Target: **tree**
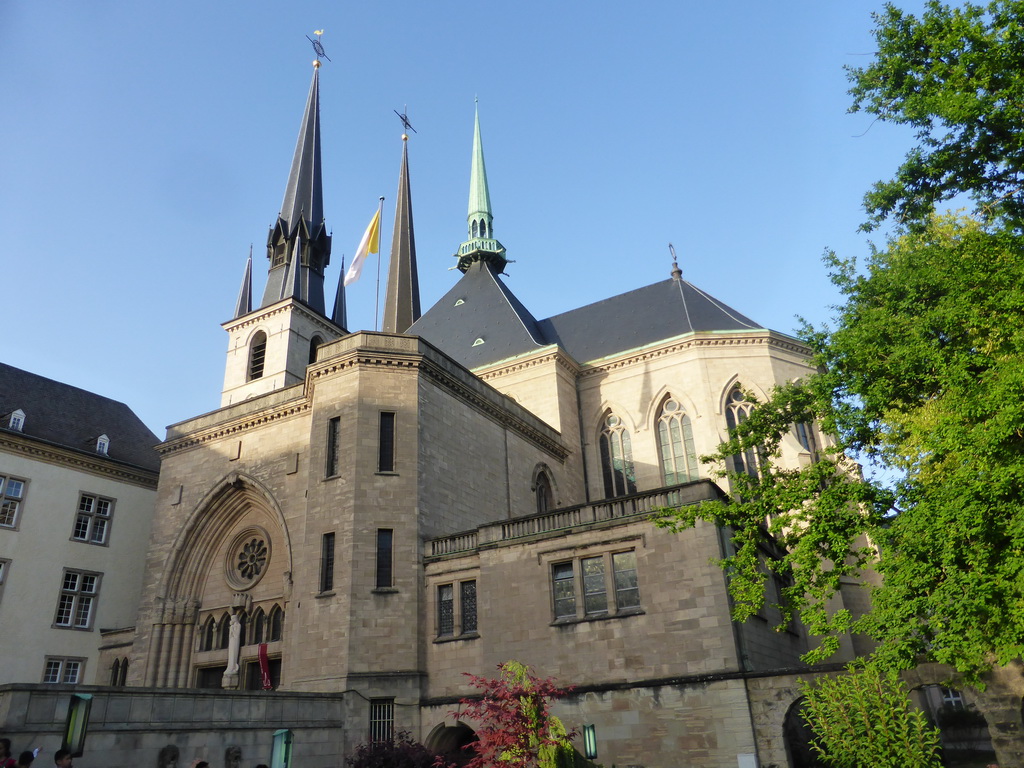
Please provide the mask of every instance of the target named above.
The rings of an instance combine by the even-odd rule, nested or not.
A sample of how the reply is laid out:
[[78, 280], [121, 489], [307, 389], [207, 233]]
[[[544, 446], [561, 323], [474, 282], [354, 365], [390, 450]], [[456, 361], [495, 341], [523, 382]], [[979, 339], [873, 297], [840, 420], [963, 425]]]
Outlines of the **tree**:
[[352, 768], [445, 768], [446, 764], [423, 745], [413, 741], [408, 733], [400, 732], [391, 739], [374, 741], [359, 745], [351, 756], [345, 762]]
[[[700, 517], [731, 527], [737, 554], [726, 559], [739, 620], [748, 617], [763, 601], [764, 551], [773, 538], [783, 546], [780, 557], [766, 560], [768, 567], [793, 578], [785, 593], [790, 609], [799, 609], [810, 630], [826, 639], [806, 660], [821, 661], [836, 647], [839, 633], [864, 631], [879, 642], [873, 661], [883, 668], [906, 669], [925, 658], [951, 665], [975, 682], [992, 663], [1007, 663], [1024, 652], [1024, 243], [1020, 235], [963, 217], [948, 216], [891, 239], [886, 250], [873, 252], [862, 275], [855, 262], [829, 257], [833, 280], [845, 297], [831, 329], [804, 329], [820, 373], [778, 389], [712, 458], [719, 460], [753, 446], [773, 455], [791, 424], [816, 418], [837, 443], [810, 467], [783, 471], [767, 462], [758, 478], [732, 474], [733, 498], [670, 514], [660, 524], [677, 529]], [[827, 613], [826, 604], [842, 576], [860, 574], [869, 559], [884, 579], [873, 591], [871, 611], [864, 617]], [[891, 484], [850, 472], [847, 455], [857, 455], [897, 474]]]
[[898, 222], [915, 226], [925, 225], [936, 204], [964, 193], [973, 196], [983, 217], [1002, 216], [1019, 231], [1024, 221], [1024, 4], [1021, 0], [995, 0], [987, 5], [967, 4], [954, 7], [931, 0], [919, 18], [889, 4], [875, 17], [878, 51], [868, 67], [848, 69], [854, 101], [850, 112], [865, 111], [881, 120], [914, 127], [918, 141], [892, 179], [878, 182], [865, 198], [865, 206], [871, 218], [866, 227], [871, 228], [892, 214]]
[[[803, 714], [818, 737], [813, 745], [825, 761], [836, 768], [941, 768], [939, 731], [930, 724], [923, 712], [910, 706], [907, 690], [895, 672], [882, 673], [875, 669], [861, 669], [833, 678], [820, 678], [815, 684], [804, 684], [803, 689], [807, 698]], [[845, 717], [833, 716], [841, 710]]]
[[478, 722], [476, 733], [479, 741], [472, 745], [475, 755], [467, 768], [562, 768], [574, 765], [576, 753], [570, 741], [575, 732], [567, 731], [559, 719], [549, 712], [550, 701], [565, 695], [567, 691], [557, 687], [553, 680], [537, 678], [524, 664], [511, 660], [498, 666], [499, 674], [496, 680], [467, 674], [474, 686], [482, 691], [480, 699], [466, 699], [460, 716]]

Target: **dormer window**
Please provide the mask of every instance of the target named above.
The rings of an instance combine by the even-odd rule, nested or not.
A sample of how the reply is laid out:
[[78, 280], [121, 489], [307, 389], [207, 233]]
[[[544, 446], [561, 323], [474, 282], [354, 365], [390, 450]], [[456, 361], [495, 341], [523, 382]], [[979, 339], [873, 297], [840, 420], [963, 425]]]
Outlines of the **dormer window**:
[[103, 434], [97, 438], [96, 447], [96, 452], [101, 455], [107, 456], [108, 454], [110, 440], [107, 435]]
[[25, 413], [20, 408], [11, 413], [9, 423], [9, 429], [21, 432], [23, 429], [25, 418]]

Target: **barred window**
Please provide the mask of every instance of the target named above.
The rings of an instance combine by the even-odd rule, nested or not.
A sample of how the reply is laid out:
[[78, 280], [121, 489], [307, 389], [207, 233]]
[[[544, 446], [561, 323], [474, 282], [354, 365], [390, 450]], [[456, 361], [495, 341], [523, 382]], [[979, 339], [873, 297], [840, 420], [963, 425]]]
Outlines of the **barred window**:
[[475, 579], [474, 581], [463, 581], [460, 585], [460, 607], [461, 629], [463, 634], [474, 633], [477, 631], [477, 587]]
[[374, 742], [385, 742], [393, 740], [394, 732], [394, 698], [377, 698], [370, 700], [369, 733], [369, 741]]
[[389, 588], [393, 586], [393, 529], [377, 529], [376, 567], [376, 578], [375, 583], [377, 588]]
[[90, 629], [93, 621], [101, 574], [65, 569], [54, 624], [60, 628]]
[[90, 494], [82, 493], [80, 497], [72, 539], [78, 541], [101, 545], [107, 543], [110, 522], [114, 501]]
[[335, 535], [334, 531], [322, 534], [322, 544], [320, 570], [320, 592], [323, 593], [333, 590], [334, 584]]
[[0, 526], [11, 528], [17, 527], [20, 509], [24, 499], [25, 481], [10, 477], [0, 476]]
[[453, 586], [449, 584], [438, 586], [438, 637], [454, 636], [454, 599]]

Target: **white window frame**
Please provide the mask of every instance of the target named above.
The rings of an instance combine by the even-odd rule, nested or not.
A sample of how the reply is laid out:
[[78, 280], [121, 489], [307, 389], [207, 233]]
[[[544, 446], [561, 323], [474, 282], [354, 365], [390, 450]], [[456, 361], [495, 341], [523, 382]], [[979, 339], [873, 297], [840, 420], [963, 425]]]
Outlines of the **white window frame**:
[[41, 680], [42, 684], [78, 684], [82, 682], [86, 662], [86, 658], [70, 657], [61, 657], [47, 656], [44, 662], [44, 667]]
[[23, 431], [26, 416], [24, 411], [20, 409], [17, 409], [10, 414], [9, 423], [9, 429], [20, 432]]
[[61, 587], [53, 624], [55, 628], [91, 631], [94, 624], [102, 577], [101, 573], [65, 568], [62, 575]]
[[[105, 547], [109, 542], [113, 511], [116, 500], [95, 494], [84, 492], [80, 492], [79, 499], [71, 540]], [[97, 532], [102, 534], [97, 540]]]
[[[18, 529], [22, 510], [24, 503], [28, 481], [21, 478], [4, 475], [0, 475], [0, 528]], [[11, 489], [11, 483], [17, 483], [17, 492], [12, 494]], [[10, 522], [4, 521], [10, 514]], [[13, 508], [13, 512], [9, 511]]]
[[109, 455], [110, 438], [105, 434], [101, 434], [97, 439], [96, 448], [96, 453], [105, 456]]

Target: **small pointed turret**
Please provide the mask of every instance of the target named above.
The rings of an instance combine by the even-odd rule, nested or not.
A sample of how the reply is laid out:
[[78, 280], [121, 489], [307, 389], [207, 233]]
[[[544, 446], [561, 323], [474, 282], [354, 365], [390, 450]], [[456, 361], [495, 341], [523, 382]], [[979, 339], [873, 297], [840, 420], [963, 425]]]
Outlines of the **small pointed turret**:
[[331, 319], [334, 324], [340, 328], [347, 329], [347, 309], [344, 280], [345, 276], [345, 264], [343, 255], [341, 266]]
[[248, 314], [252, 311], [252, 249], [250, 249], [250, 254], [247, 260], [242, 283], [236, 303], [234, 318], [236, 319]]
[[408, 169], [408, 135], [403, 134], [403, 150], [398, 188], [395, 219], [383, 318], [383, 332], [404, 333], [421, 316], [411, 197]]
[[[323, 285], [325, 268], [329, 262], [332, 238], [327, 233], [323, 213], [318, 83], [319, 61], [314, 63], [314, 72], [279, 216], [268, 237], [267, 249], [269, 272], [261, 308], [291, 295], [322, 315], [325, 311]], [[292, 277], [291, 260], [296, 253], [300, 253], [300, 269], [295, 280], [287, 280]]]
[[469, 201], [467, 222], [469, 239], [460, 246], [457, 256], [459, 260], [458, 267], [464, 273], [474, 261], [487, 261], [500, 273], [507, 263], [505, 248], [493, 237], [493, 220], [482, 144], [478, 106], [475, 111], [475, 118]]

